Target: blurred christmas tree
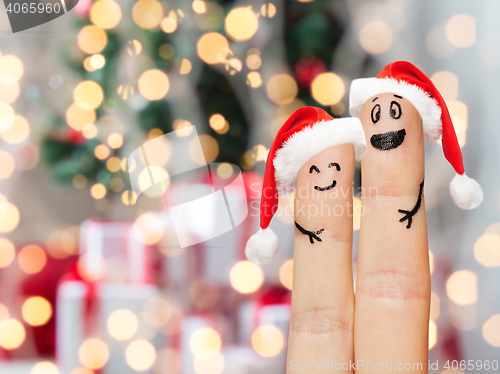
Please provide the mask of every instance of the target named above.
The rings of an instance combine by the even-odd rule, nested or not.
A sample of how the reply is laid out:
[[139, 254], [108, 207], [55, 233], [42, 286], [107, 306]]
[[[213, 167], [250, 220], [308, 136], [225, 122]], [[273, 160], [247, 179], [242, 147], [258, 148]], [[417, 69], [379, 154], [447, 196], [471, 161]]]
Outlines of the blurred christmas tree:
[[[66, 113], [53, 113], [50, 127], [42, 146], [43, 159], [52, 167], [55, 180], [81, 188], [90, 183], [94, 185], [91, 191], [93, 198], [129, 191], [126, 156], [144, 141], [194, 123], [199, 134], [208, 134], [214, 141], [203, 145], [214, 149], [205, 149], [208, 162], [231, 162], [247, 170], [264, 159], [266, 148], [260, 142], [271, 141], [272, 133], [289, 113], [290, 108], [282, 111], [287, 106], [317, 105], [329, 110], [342, 99], [344, 92], [343, 79], [327, 71], [336, 47], [343, 31], [332, 7], [336, 2], [327, 0], [270, 2], [210, 1], [195, 0], [191, 2], [144, 0], [117, 3], [113, 0], [81, 1], [76, 10], [75, 30], [62, 54], [65, 64], [80, 82], [73, 86], [72, 100], [68, 99]], [[334, 115], [343, 114], [342, 103]], [[274, 130], [261, 132], [272, 126]]]

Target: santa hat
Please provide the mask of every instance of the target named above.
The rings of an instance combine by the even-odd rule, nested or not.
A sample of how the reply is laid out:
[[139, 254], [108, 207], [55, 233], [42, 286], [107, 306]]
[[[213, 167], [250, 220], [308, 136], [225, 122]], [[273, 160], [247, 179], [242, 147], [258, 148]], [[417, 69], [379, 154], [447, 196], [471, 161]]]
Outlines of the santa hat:
[[450, 185], [450, 194], [455, 204], [463, 209], [472, 209], [478, 206], [483, 198], [483, 192], [478, 183], [465, 175], [462, 156], [460, 148], [452, 121], [446, 104], [440, 93], [429, 78], [411, 63], [404, 61], [398, 61], [387, 65], [382, 70], [376, 77], [372, 78], [357, 79], [352, 82], [350, 93], [350, 112], [352, 116], [360, 118], [365, 102], [374, 96], [383, 93], [392, 93], [400, 95], [409, 100], [419, 113], [422, 119], [424, 137], [425, 141], [430, 142], [437, 140], [442, 136], [442, 146], [445, 157], [455, 170], [456, 174]]
[[361, 160], [366, 150], [365, 138], [361, 123], [358, 118], [348, 118], [334, 119], [322, 109], [313, 107], [303, 107], [294, 112], [282, 126], [278, 132], [270, 148], [266, 164], [260, 206], [260, 230], [248, 240], [245, 251], [247, 258], [257, 264], [265, 264], [274, 258], [278, 250], [278, 239], [276, 235], [269, 227], [271, 220], [278, 208], [278, 195], [295, 191], [296, 174], [307, 161], [320, 152], [332, 146], [343, 144], [353, 144], [356, 160]]

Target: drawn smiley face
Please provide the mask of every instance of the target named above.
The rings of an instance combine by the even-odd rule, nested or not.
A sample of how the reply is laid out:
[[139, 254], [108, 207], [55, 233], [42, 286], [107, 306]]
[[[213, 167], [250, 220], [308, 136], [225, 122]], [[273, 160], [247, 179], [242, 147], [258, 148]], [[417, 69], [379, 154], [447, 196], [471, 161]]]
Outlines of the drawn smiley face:
[[[407, 134], [406, 130], [408, 119], [413, 118], [407, 114], [415, 110], [412, 104], [401, 96], [393, 93], [385, 93], [374, 97], [365, 106], [365, 110], [369, 110], [369, 113], [363, 113], [367, 118], [362, 122], [366, 125], [367, 123], [373, 125], [374, 129], [379, 128], [370, 138], [370, 142], [374, 149], [383, 151], [387, 151], [395, 149], [402, 145]], [[380, 129], [390, 128], [396, 126], [401, 128], [391, 131], [380, 132]]]
[[[327, 191], [333, 189], [337, 185], [337, 181], [333, 180], [331, 184], [326, 186], [319, 186], [315, 185], [313, 189], [320, 191]], [[334, 168], [338, 171], [342, 170], [340, 166], [337, 162], [333, 162], [328, 164], [328, 169], [333, 168]], [[311, 165], [309, 169], [309, 173], [312, 174], [313, 172], [320, 173], [320, 169], [315, 165]]]

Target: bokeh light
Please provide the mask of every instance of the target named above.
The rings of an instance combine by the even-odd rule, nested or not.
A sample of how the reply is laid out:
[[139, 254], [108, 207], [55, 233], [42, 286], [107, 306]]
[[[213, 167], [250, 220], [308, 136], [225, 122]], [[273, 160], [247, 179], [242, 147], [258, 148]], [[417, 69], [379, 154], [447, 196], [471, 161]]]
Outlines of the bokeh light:
[[15, 161], [11, 154], [4, 150], [0, 150], [0, 166], [1, 164], [0, 173], [0, 180], [4, 180], [9, 178], [13, 173], [15, 170]]
[[138, 320], [136, 315], [127, 309], [122, 309], [114, 311], [108, 318], [107, 321], [107, 328], [110, 335], [115, 339], [119, 341], [122, 341], [130, 339], [134, 336], [138, 329]]
[[164, 231], [163, 223], [161, 219], [157, 214], [151, 213], [145, 213], [138, 217], [135, 222], [133, 228], [134, 233], [136, 237], [141, 243], [146, 244], [155, 244], [160, 240], [163, 235]]
[[478, 238], [474, 246], [474, 255], [477, 261], [481, 264], [486, 267], [495, 267], [500, 266], [500, 236], [494, 233], [486, 233]]
[[32, 369], [30, 373], [31, 374], [59, 374], [60, 372], [58, 368], [54, 363], [48, 361], [44, 361], [36, 364]]
[[222, 374], [224, 370], [225, 366], [224, 359], [222, 354], [218, 353], [213, 356], [202, 356], [196, 355], [193, 361], [193, 367], [196, 374]]
[[103, 144], [100, 144], [95, 147], [94, 152], [95, 157], [100, 160], [103, 160], [109, 157], [110, 153], [110, 148]]
[[212, 308], [216, 304], [219, 299], [220, 294], [219, 289], [216, 283], [208, 279], [197, 279], [191, 286], [189, 292], [191, 301], [197, 308], [202, 309], [207, 309]]
[[432, 320], [430, 320], [429, 323], [429, 331], [428, 346], [429, 350], [433, 348], [436, 344], [438, 339], [437, 332], [437, 327], [436, 323]]
[[121, 168], [121, 160], [117, 157], [114, 156], [114, 157], [109, 158], [106, 163], [107, 169], [112, 172], [118, 172]]
[[489, 318], [484, 324], [482, 328], [482, 332], [484, 340], [494, 347], [500, 347], [500, 314], [496, 314]]
[[191, 61], [185, 58], [183, 58], [179, 69], [179, 73], [182, 75], [185, 75], [189, 73], [192, 69], [192, 65]]
[[381, 21], [372, 21], [365, 24], [362, 28], [359, 33], [359, 41], [362, 47], [368, 52], [372, 54], [379, 54], [384, 52], [388, 50], [391, 45], [393, 41], [393, 34], [391, 28], [385, 23]]
[[440, 299], [438, 295], [432, 291], [431, 296], [430, 319], [435, 322], [439, 317], [441, 312], [440, 305]]
[[172, 33], [176, 31], [177, 27], [177, 20], [170, 17], [165, 17], [161, 22], [160, 26], [163, 32], [168, 33]]
[[132, 14], [134, 22], [140, 27], [146, 29], [151, 29], [157, 27], [160, 23], [163, 18], [163, 7], [158, 1], [154, 0], [138, 0], [135, 4], [132, 10]]
[[118, 133], [113, 133], [108, 136], [107, 141], [108, 144], [110, 148], [116, 149], [120, 148], [123, 144], [123, 140], [124, 142], [122, 135]]
[[75, 103], [73, 103], [66, 112], [66, 120], [69, 126], [78, 131], [81, 131], [85, 126], [89, 124], [93, 124], [96, 119], [96, 114], [94, 110], [90, 108], [83, 108]]
[[[198, 139], [194, 138], [189, 145], [189, 154], [193, 161], [200, 165], [203, 165], [214, 162], [217, 157], [219, 153], [219, 147], [217, 141], [211, 136], [206, 134], [198, 135]], [[198, 140], [201, 145], [201, 153], [198, 145]]]
[[138, 55], [140, 54], [142, 50], [142, 46], [141, 42], [136, 39], [132, 39], [127, 42], [127, 51], [129, 55], [134, 56]]
[[268, 97], [276, 104], [281, 105], [289, 103], [293, 101], [298, 93], [298, 89], [297, 84], [293, 77], [287, 74], [275, 74], [268, 82], [266, 88]]
[[6, 319], [0, 322], [0, 347], [7, 350], [11, 350], [19, 348], [25, 340], [26, 336], [26, 332], [24, 326], [18, 320], [14, 319]]
[[[142, 96], [151, 101], [160, 100], [166, 96], [169, 90], [170, 86], [169, 80], [167, 75], [163, 72], [157, 69], [152, 69], [144, 72], [140, 77], [138, 81], [138, 89]], [[147, 0], [140, 0], [145, 1]]]
[[87, 183], [87, 179], [84, 175], [80, 174], [78, 174], [74, 176], [72, 182], [73, 186], [77, 189], [84, 189]]
[[78, 35], [78, 45], [82, 51], [88, 54], [93, 54], [101, 52], [106, 46], [108, 41], [107, 35], [105, 31], [98, 27], [94, 25], [88, 25], [81, 29]]
[[19, 82], [10, 83], [12, 84], [8, 84], [2, 83], [0, 80], [0, 102], [10, 104], [14, 102], [16, 100], [20, 93], [20, 87], [18, 83]]
[[145, 340], [137, 340], [130, 343], [126, 349], [125, 353], [126, 361], [133, 370], [140, 371], [145, 371], [150, 369], [154, 365], [156, 358], [156, 352], [154, 346], [149, 342]]
[[262, 285], [264, 281], [264, 274], [262, 268], [258, 265], [254, 264], [249, 261], [244, 260], [237, 263], [233, 266], [230, 272], [230, 282], [232, 287], [237, 291], [243, 294], [249, 294], [254, 292], [258, 290]]
[[168, 300], [162, 297], [155, 297], [148, 300], [144, 304], [142, 309], [144, 318], [149, 325], [157, 328], [165, 325], [170, 321], [173, 316], [175, 311], [171, 304], [170, 304]]
[[225, 22], [225, 30], [227, 35], [231, 38], [236, 41], [243, 41], [248, 40], [254, 36], [258, 28], [258, 22], [257, 15], [250, 9], [246, 7], [239, 7], [231, 10], [226, 17]]
[[81, 364], [89, 369], [94, 370], [102, 368], [107, 363], [110, 354], [108, 346], [101, 340], [96, 338], [92, 338], [87, 340], [83, 342], [79, 349], [78, 353], [79, 359]]
[[293, 282], [293, 259], [289, 259], [282, 264], [279, 270], [279, 276], [281, 284], [286, 288], [290, 290], [292, 290]]
[[84, 110], [97, 109], [101, 104], [104, 98], [104, 93], [100, 85], [93, 81], [88, 80], [79, 83], [75, 88], [73, 94], [74, 102]]
[[1, 138], [6, 142], [10, 144], [19, 144], [26, 140], [30, 134], [30, 127], [29, 123], [26, 118], [20, 115], [15, 115], [14, 120], [10, 127], [0, 133]]
[[272, 3], [266, 3], [262, 5], [260, 9], [260, 12], [263, 17], [269, 18], [273, 18], [276, 14], [277, 10], [275, 5]]
[[446, 283], [446, 289], [448, 297], [455, 303], [459, 305], [469, 305], [473, 304], [477, 302], [478, 286], [478, 280], [476, 274], [469, 270], [460, 270], [454, 272], [448, 279]]
[[18, 225], [20, 220], [20, 216], [19, 211], [17, 207], [11, 203], [3, 200], [0, 204], [0, 233], [9, 233], [15, 230]]
[[217, 173], [220, 178], [225, 179], [226, 179], [230, 178], [233, 174], [233, 168], [231, 164], [227, 163], [222, 163], [218, 165], [217, 169]]
[[15, 113], [12, 107], [6, 103], [0, 101], [0, 132], [4, 131], [10, 128], [12, 125], [14, 121], [15, 117]]
[[116, 27], [122, 18], [122, 14], [120, 5], [116, 2], [112, 0], [100, 0], [93, 3], [90, 9], [90, 14], [89, 14], [91, 22], [101, 29], [111, 29]]
[[234, 75], [242, 70], [243, 66], [242, 62], [238, 58], [234, 58], [234, 57], [227, 61], [226, 68], [230, 75]]
[[78, 249], [77, 240], [70, 231], [66, 230], [54, 230], [49, 236], [46, 241], [47, 249], [48, 253], [53, 257], [57, 259], [61, 259], [66, 258], [72, 255], [78, 255]]
[[9, 240], [5, 238], [0, 237], [0, 268], [4, 268], [8, 266], [12, 263], [15, 258], [16, 253], [15, 248], [12, 242]]
[[445, 100], [457, 100], [459, 92], [458, 87], [459, 87], [458, 78], [456, 75], [448, 71], [441, 71], [434, 73], [431, 77], [432, 82], [433, 82]]
[[314, 99], [322, 105], [324, 106], [337, 104], [342, 98], [345, 92], [345, 89], [343, 81], [339, 76], [330, 72], [320, 74], [316, 77], [312, 83], [311, 88], [311, 92]]
[[34, 274], [40, 272], [45, 266], [47, 261], [47, 257], [45, 251], [40, 247], [36, 245], [27, 245], [21, 249], [18, 255], [18, 264], [21, 270], [28, 274]]
[[284, 342], [284, 338], [282, 333], [280, 329], [275, 326], [271, 325], [264, 325], [258, 327], [254, 332], [251, 337], [252, 347], [260, 356], [265, 357], [274, 357], [278, 355], [283, 348]]
[[252, 70], [256, 70], [259, 69], [262, 64], [262, 60], [260, 56], [257, 54], [252, 54], [247, 57], [246, 62], [247, 67]]
[[91, 188], [90, 191], [91, 197], [97, 200], [103, 199], [105, 196], [107, 191], [105, 186], [103, 184], [99, 183], [95, 183]]
[[200, 14], [204, 14], [207, 10], [207, 8], [204, 0], [194, 0], [192, 4], [192, 8], [195, 13]]
[[454, 46], [458, 48], [466, 48], [471, 46], [475, 44], [476, 40], [476, 22], [475, 18], [470, 15], [466, 14], [460, 14], [452, 17], [447, 23], [445, 28], [447, 40]]
[[453, 100], [447, 101], [447, 106], [453, 123], [458, 140], [459, 144], [461, 148], [466, 144], [466, 134], [468, 126], [468, 109], [467, 105], [459, 101]]
[[4, 305], [0, 303], [0, 322], [6, 319], [8, 319], [10, 314], [8, 308]]
[[180, 374], [182, 365], [182, 361], [178, 352], [174, 350], [169, 348], [165, 348], [157, 352], [157, 357], [153, 371], [154, 374]]
[[262, 84], [262, 80], [261, 76], [259, 72], [254, 71], [249, 73], [248, 72], [246, 84], [247, 83], [251, 88], [257, 88], [261, 86]]
[[39, 296], [37, 296], [28, 298], [23, 304], [22, 307], [22, 314], [24, 321], [28, 324], [32, 326], [41, 326], [45, 324], [49, 321], [52, 316], [53, 312], [52, 306], [49, 301], [44, 298]]
[[363, 209], [361, 201], [358, 197], [354, 196], [353, 199], [353, 230], [359, 230], [360, 228], [361, 217], [362, 215]]
[[21, 60], [15, 56], [11, 55], [7, 55], [1, 56], [0, 54], [0, 83], [7, 85], [13, 84], [19, 81], [22, 76], [24, 72], [23, 64]]
[[207, 357], [213, 357], [220, 351], [222, 344], [221, 338], [218, 332], [213, 329], [209, 327], [204, 327], [198, 329], [194, 331], [190, 338], [189, 342], [191, 351], [195, 356]]
[[227, 40], [224, 36], [219, 33], [215, 32], [211, 32], [205, 34], [201, 36], [197, 43], [197, 51], [199, 56], [202, 60], [208, 64], [216, 64], [224, 62], [229, 52], [229, 44]]

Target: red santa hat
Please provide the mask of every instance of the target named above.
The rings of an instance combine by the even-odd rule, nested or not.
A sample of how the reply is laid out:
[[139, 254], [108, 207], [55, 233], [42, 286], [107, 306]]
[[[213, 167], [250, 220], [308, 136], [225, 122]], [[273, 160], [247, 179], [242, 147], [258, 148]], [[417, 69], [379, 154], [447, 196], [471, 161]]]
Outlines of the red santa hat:
[[279, 244], [277, 236], [269, 227], [271, 220], [278, 208], [278, 195], [295, 191], [296, 174], [306, 162], [318, 153], [334, 145], [347, 144], [353, 144], [356, 159], [360, 161], [366, 150], [365, 138], [361, 123], [358, 118], [346, 118], [334, 119], [322, 109], [313, 107], [303, 107], [294, 112], [282, 126], [278, 132], [269, 151], [266, 164], [260, 206], [260, 230], [248, 240], [245, 251], [247, 258], [257, 264], [264, 264], [270, 261], [276, 256]]
[[425, 141], [430, 142], [437, 140], [442, 136], [442, 146], [445, 157], [455, 170], [456, 175], [450, 184], [450, 194], [455, 204], [463, 209], [472, 209], [478, 206], [483, 198], [482, 189], [476, 181], [466, 176], [464, 170], [462, 155], [453, 124], [445, 101], [431, 80], [414, 65], [405, 61], [399, 61], [386, 65], [376, 77], [372, 78], [357, 79], [352, 82], [350, 93], [350, 112], [352, 116], [360, 118], [365, 102], [374, 96], [383, 93], [392, 93], [400, 95], [409, 100], [419, 113], [422, 119], [424, 137]]

